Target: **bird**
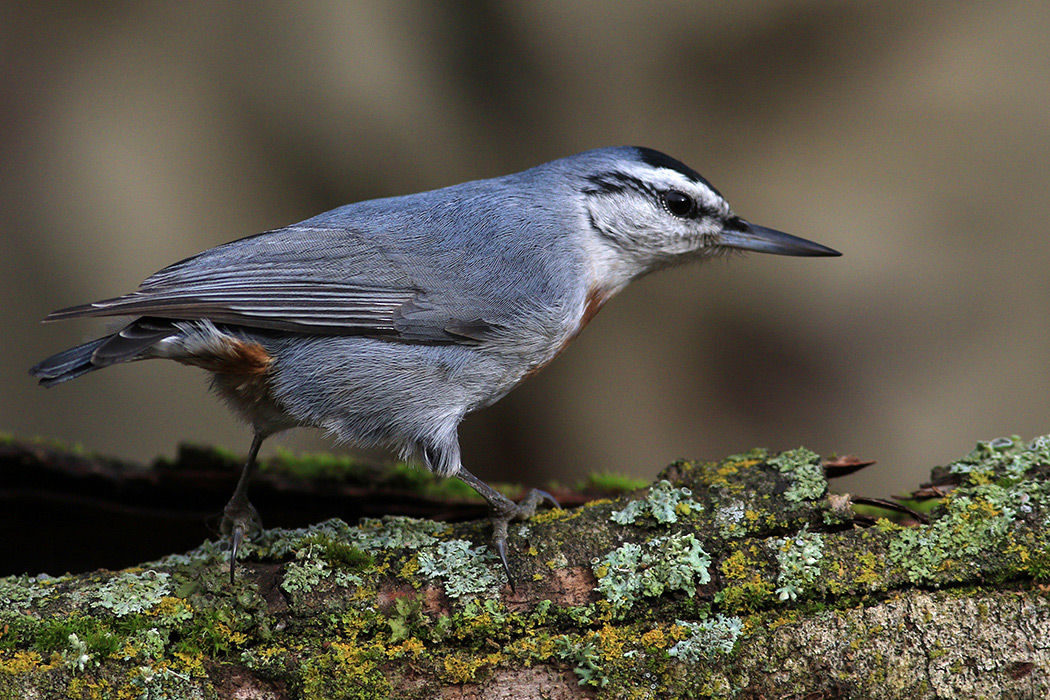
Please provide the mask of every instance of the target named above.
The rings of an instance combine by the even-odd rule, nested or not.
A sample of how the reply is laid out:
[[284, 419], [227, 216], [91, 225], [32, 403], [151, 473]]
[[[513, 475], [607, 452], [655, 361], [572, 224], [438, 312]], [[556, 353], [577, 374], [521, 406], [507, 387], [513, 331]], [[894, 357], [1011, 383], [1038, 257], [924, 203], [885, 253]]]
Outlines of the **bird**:
[[46, 388], [122, 362], [162, 358], [207, 370], [214, 391], [252, 428], [252, 441], [235, 490], [224, 509], [221, 530], [229, 541], [231, 584], [241, 543], [261, 531], [261, 518], [246, 496], [264, 439], [299, 426], [321, 428], [341, 443], [391, 448], [442, 477], [459, 477], [488, 501], [493, 547], [513, 585], [507, 554], [508, 524], [531, 517], [542, 503], [558, 504], [548, 493], [534, 488], [516, 504], [463, 467], [457, 430], [466, 414], [494, 403], [556, 358], [610, 299], [639, 277], [665, 268], [741, 250], [792, 256], [838, 256], [832, 248], [749, 222], [734, 213], [721, 193], [696, 171], [664, 153], [646, 147], [624, 146], [589, 150], [500, 177], [477, 180], [425, 192], [350, 203], [297, 223], [216, 246], [157, 271], [131, 293], [52, 312], [44, 321], [83, 317], [130, 317], [120, 330], [48, 357], [29, 370]]

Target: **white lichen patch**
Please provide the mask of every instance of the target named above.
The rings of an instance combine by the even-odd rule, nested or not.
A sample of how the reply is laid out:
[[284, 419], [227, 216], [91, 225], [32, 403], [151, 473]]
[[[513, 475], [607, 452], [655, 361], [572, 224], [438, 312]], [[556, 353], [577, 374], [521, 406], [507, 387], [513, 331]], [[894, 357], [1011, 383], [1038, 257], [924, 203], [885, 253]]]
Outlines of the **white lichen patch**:
[[1003, 437], [977, 443], [975, 449], [964, 457], [949, 464], [949, 472], [956, 474], [976, 474], [996, 472], [1004, 475], [1009, 478], [1020, 479], [1034, 466], [1050, 464], [1050, 435], [1038, 437], [1026, 444], [1016, 435], [1009, 438]]
[[793, 503], [821, 498], [827, 489], [827, 482], [822, 469], [819, 455], [805, 448], [800, 448], [783, 452], [775, 457], [769, 459], [767, 463], [775, 468], [788, 479], [791, 485], [784, 494], [786, 500]]
[[172, 590], [170, 574], [148, 570], [137, 573], [124, 572], [113, 577], [97, 588], [85, 588], [83, 594], [89, 599], [91, 607], [110, 609], [118, 618], [148, 610], [159, 604], [162, 598], [170, 594]]
[[418, 558], [421, 573], [430, 578], [441, 579], [447, 596], [454, 599], [480, 596], [497, 597], [500, 580], [493, 572], [491, 565], [497, 558], [483, 546], [472, 548], [470, 542], [463, 540], [452, 540], [440, 543], [419, 553]]
[[604, 559], [594, 562], [592, 568], [598, 580], [597, 589], [616, 607], [626, 607], [642, 597], [657, 597], [668, 591], [681, 590], [692, 596], [698, 587], [710, 581], [710, 557], [703, 549], [700, 542], [691, 534], [673, 534], [666, 537], [659, 537], [643, 544], [627, 543], [608, 554]]
[[660, 524], [676, 523], [679, 517], [701, 510], [702, 506], [691, 498], [693, 491], [684, 487], [674, 487], [668, 480], [662, 480], [651, 487], [647, 498], [630, 501], [625, 508], [611, 513], [611, 520], [619, 524], [636, 524], [640, 518], [650, 517]]
[[715, 522], [719, 529], [720, 534], [726, 539], [743, 537], [747, 532], [744, 521], [746, 511], [745, 504], [739, 501], [735, 501], [719, 508], [715, 513]]
[[55, 593], [54, 586], [59, 580], [43, 574], [35, 577], [23, 575], [0, 578], [0, 611], [15, 609], [23, 609], [31, 607], [40, 599], [45, 598]]
[[767, 544], [776, 551], [780, 571], [777, 579], [778, 587], [775, 591], [781, 601], [794, 600], [809, 586], [816, 580], [820, 570], [819, 563], [823, 555], [824, 537], [818, 533], [810, 533], [804, 530], [793, 537], [772, 539]]
[[696, 622], [676, 620], [676, 625], [685, 628], [691, 635], [687, 638], [679, 641], [668, 651], [669, 655], [690, 663], [696, 663], [702, 660], [710, 661], [718, 656], [730, 654], [742, 632], [743, 624], [740, 618], [718, 614], [713, 618]]

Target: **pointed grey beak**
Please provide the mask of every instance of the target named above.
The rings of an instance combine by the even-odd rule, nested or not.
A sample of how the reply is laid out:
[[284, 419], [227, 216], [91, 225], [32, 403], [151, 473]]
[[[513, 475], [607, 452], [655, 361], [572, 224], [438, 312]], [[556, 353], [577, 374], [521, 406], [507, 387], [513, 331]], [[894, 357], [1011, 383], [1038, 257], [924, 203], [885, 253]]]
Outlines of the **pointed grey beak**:
[[801, 256], [841, 256], [839, 252], [811, 241], [768, 228], [740, 220], [733, 229], [722, 230], [718, 246], [780, 255]]

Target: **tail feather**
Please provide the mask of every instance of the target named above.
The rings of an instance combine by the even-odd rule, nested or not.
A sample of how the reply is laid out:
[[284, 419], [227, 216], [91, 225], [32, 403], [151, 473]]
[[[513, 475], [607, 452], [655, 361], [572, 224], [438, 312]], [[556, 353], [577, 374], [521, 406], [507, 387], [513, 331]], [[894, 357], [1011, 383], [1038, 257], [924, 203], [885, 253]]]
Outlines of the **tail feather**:
[[75, 378], [101, 367], [92, 363], [91, 359], [96, 349], [110, 339], [106, 336], [83, 344], [56, 354], [40, 362], [28, 371], [31, 375], [39, 378], [42, 386], [48, 387]]
[[104, 343], [94, 351], [91, 359], [95, 365], [102, 367], [139, 358], [151, 347], [158, 342], [177, 333], [177, 328], [172, 321], [145, 317], [135, 320], [117, 333], [106, 338]]
[[142, 318], [134, 321], [117, 333], [85, 343], [47, 358], [30, 369], [29, 373], [40, 379], [40, 385], [47, 387], [76, 378], [86, 373], [114, 364], [142, 358], [154, 344], [176, 333], [178, 328], [171, 322], [159, 319]]

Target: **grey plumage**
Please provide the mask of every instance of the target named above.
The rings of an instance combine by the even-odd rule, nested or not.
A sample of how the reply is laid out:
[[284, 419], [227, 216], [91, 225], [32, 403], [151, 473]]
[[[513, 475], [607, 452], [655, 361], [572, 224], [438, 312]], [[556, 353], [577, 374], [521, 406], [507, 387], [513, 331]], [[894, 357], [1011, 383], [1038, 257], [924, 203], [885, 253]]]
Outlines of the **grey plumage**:
[[[742, 221], [703, 177], [670, 157], [647, 149], [624, 147], [589, 151], [510, 175], [407, 196], [367, 201], [340, 207], [297, 224], [218, 246], [156, 272], [130, 294], [52, 313], [47, 320], [84, 316], [137, 316], [121, 332], [55, 355], [30, 370], [48, 386], [116, 362], [160, 357], [212, 370], [216, 390], [253, 426], [256, 436], [251, 457], [265, 436], [296, 426], [319, 426], [346, 443], [392, 446], [444, 476], [459, 475], [483, 492], [496, 513], [496, 545], [502, 556], [508, 519], [529, 515], [543, 492], [519, 509], [461, 468], [456, 430], [465, 414], [495, 401], [561, 351], [605, 301], [637, 277], [662, 267], [741, 248], [796, 255], [836, 255], [831, 249]], [[240, 486], [226, 513], [236, 546], [253, 514]], [[255, 462], [250, 457], [242, 481], [245, 485]]]

